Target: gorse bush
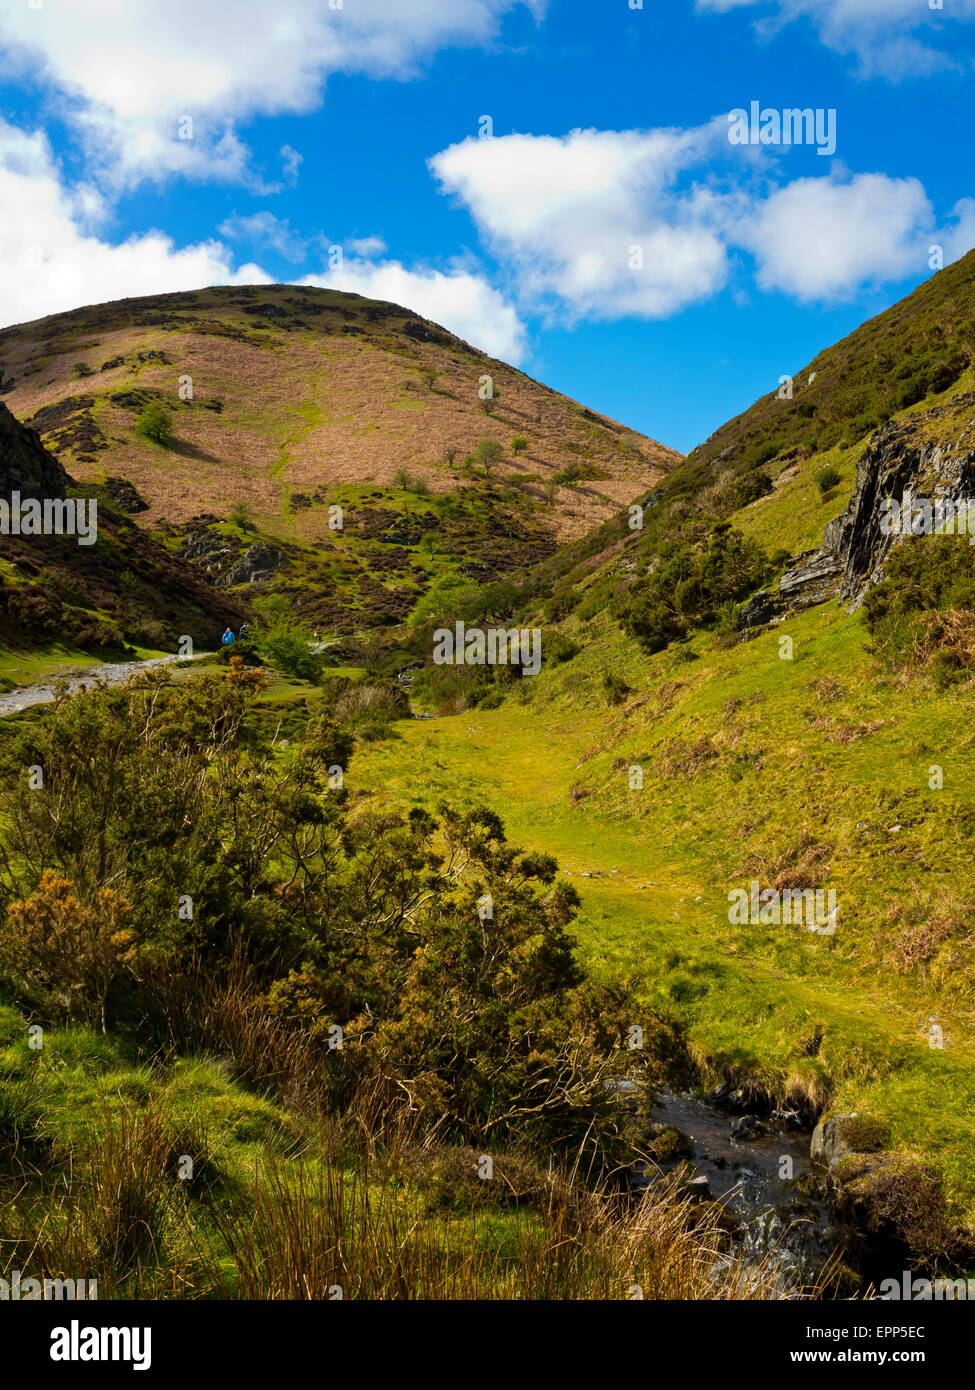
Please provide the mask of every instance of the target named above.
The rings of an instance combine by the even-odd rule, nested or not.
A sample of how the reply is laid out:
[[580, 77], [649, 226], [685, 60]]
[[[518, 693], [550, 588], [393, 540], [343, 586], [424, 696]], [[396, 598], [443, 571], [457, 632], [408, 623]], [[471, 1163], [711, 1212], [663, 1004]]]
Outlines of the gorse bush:
[[5, 966], [29, 988], [37, 988], [45, 998], [63, 1004], [67, 1020], [105, 1026], [104, 1007], [109, 988], [120, 972], [134, 963], [137, 953], [134, 934], [126, 926], [132, 907], [109, 888], [98, 889], [93, 906], [82, 906], [74, 895], [70, 883], [47, 870], [42, 873], [35, 893], [25, 901], [14, 901], [0, 929], [0, 966]]
[[[120, 1030], [137, 1018], [140, 1035], [168, 1035], [173, 1012], [159, 981], [191, 975], [201, 958], [214, 979], [244, 962], [246, 987], [228, 1021], [243, 1038], [277, 1023], [276, 1045], [251, 1056], [278, 1054], [289, 1035], [320, 1051], [318, 1064], [301, 1067], [329, 1108], [349, 1104], [366, 1079], [390, 1100], [406, 1094], [414, 1114], [471, 1144], [518, 1134], [520, 1141], [586, 1151], [601, 1162], [620, 1145], [626, 1118], [604, 1079], [626, 1064], [617, 1035], [608, 1040], [592, 1023], [596, 1010], [568, 931], [578, 903], [573, 888], [557, 879], [555, 860], [510, 847], [497, 816], [482, 810], [351, 815], [341, 776], [352, 755], [352, 735], [324, 713], [313, 713], [286, 747], [246, 717], [262, 677], [233, 665], [223, 680], [211, 677], [174, 687], [161, 672], [143, 673], [125, 687], [61, 698], [37, 724], [4, 731], [0, 812], [8, 831], [1, 875], [0, 970], [11, 993], [42, 1022], [73, 1017]], [[341, 715], [395, 714], [406, 698], [394, 683], [372, 682], [340, 691], [333, 707]], [[330, 1054], [325, 1041], [335, 1024], [344, 1031], [344, 1048]], [[43, 787], [30, 787], [25, 769], [42, 767]]]
[[866, 592], [863, 608], [875, 653], [892, 666], [914, 664], [919, 660], [932, 663], [939, 683], [949, 683], [969, 671], [975, 663], [975, 556], [965, 536], [915, 536], [895, 545], [884, 561], [884, 579]]
[[686, 637], [694, 626], [713, 622], [728, 603], [741, 599], [761, 585], [773, 571], [771, 562], [759, 545], [722, 523], [690, 540], [672, 536], [659, 544], [652, 559], [652, 568], [626, 591], [615, 607], [622, 626], [649, 652], [660, 651], [672, 641]]

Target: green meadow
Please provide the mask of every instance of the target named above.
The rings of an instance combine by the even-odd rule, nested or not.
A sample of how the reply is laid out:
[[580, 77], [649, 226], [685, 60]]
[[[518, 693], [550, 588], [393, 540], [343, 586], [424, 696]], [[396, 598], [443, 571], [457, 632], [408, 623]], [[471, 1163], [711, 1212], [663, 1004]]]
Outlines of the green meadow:
[[[702, 1073], [756, 1078], [779, 1095], [875, 1115], [889, 1124], [892, 1146], [934, 1163], [960, 1213], [975, 1211], [973, 1023], [973, 975], [960, 950], [975, 880], [968, 843], [975, 807], [967, 771], [972, 743], [965, 692], [936, 693], [919, 681], [895, 681], [865, 653], [863, 621], [825, 605], [739, 646], [720, 650], [703, 634], [685, 648], [647, 658], [606, 619], [564, 628], [585, 643], [575, 658], [522, 683], [500, 708], [396, 724], [397, 738], [358, 750], [349, 783], [367, 796], [395, 806], [486, 805], [502, 816], [510, 842], [552, 853], [583, 899], [575, 927], [586, 962], [602, 977], [635, 980], [648, 1004], [665, 1007], [685, 1022]], [[728, 923], [729, 890], [798, 865], [836, 892], [839, 908], [836, 935], [823, 937], [800, 926]], [[948, 918], [953, 932], [913, 970], [912, 935], [932, 911]], [[608, 707], [600, 680], [611, 669], [632, 687], [624, 705]], [[781, 635], [792, 639], [792, 659], [779, 657]], [[940, 790], [928, 786], [935, 765], [944, 771]], [[931, 1020], [941, 1027], [943, 1047], [932, 1046]], [[631, 768], [642, 768], [643, 788], [631, 788]]]

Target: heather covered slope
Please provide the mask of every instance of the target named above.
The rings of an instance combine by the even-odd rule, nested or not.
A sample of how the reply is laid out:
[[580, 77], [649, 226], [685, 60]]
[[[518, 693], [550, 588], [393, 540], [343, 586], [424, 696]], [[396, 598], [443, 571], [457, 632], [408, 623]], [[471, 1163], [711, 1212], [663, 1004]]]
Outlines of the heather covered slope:
[[[680, 460], [680, 455], [576, 403], [478, 351], [406, 309], [333, 291], [274, 286], [215, 289], [100, 305], [0, 332], [0, 392], [15, 415], [38, 430], [46, 445], [78, 481], [105, 483], [143, 529], [163, 525], [170, 550], [183, 551], [213, 582], [251, 598], [254, 584], [284, 592], [304, 616], [349, 630], [401, 621], [437, 579], [485, 583], [532, 565], [618, 510]], [[171, 418], [174, 441], [166, 448], [138, 434], [135, 421], [151, 403], [160, 403]]]

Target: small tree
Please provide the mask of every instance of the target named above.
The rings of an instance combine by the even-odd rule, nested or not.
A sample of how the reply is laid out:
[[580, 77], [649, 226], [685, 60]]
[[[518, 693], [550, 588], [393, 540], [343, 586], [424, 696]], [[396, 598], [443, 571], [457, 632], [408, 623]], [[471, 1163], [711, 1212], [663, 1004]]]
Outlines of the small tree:
[[529, 445], [529, 440], [523, 436], [517, 436], [511, 442], [511, 449], [516, 456], [521, 454], [526, 451]]
[[175, 437], [170, 413], [161, 402], [150, 402], [141, 412], [137, 418], [135, 427], [138, 434], [164, 447], [171, 447], [175, 441]]
[[481, 409], [486, 415], [490, 416], [494, 414], [498, 402], [500, 398], [500, 393], [497, 389], [492, 387], [492, 394], [488, 396], [481, 401]]
[[556, 472], [552, 477], [552, 481], [560, 486], [574, 487], [584, 478], [584, 469], [574, 459], [563, 469]]
[[435, 383], [439, 376], [438, 372], [429, 368], [423, 372], [421, 378], [426, 385], [429, 391], [432, 391]]
[[495, 438], [484, 437], [476, 444], [473, 454], [474, 461], [481, 465], [486, 473], [490, 473], [492, 467], [498, 463], [503, 456], [503, 449], [500, 443]]
[[832, 466], [828, 466], [819, 473], [817, 479], [817, 483], [820, 491], [824, 496], [840, 483], [841, 477], [840, 473]]
[[310, 649], [305, 626], [294, 615], [286, 599], [276, 594], [258, 603], [259, 621], [255, 640], [259, 650], [272, 664], [286, 674], [296, 678], [316, 682], [321, 678], [324, 662], [322, 655]]

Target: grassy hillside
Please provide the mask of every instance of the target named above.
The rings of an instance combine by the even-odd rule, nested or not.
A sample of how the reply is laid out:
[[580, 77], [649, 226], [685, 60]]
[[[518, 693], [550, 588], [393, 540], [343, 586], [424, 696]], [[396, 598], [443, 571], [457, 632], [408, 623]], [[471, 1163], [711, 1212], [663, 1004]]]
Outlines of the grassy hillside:
[[[821, 544], [824, 525], [844, 510], [875, 422], [846, 391], [853, 373], [881, 413], [909, 426], [904, 438], [953, 444], [972, 430], [975, 376], [965, 363], [900, 411], [890, 411], [889, 382], [917, 380], [937, 343], [967, 352], [975, 257], [971, 256], [819, 358], [817, 415], [833, 422], [815, 441], [794, 405], [765, 399], [699, 449], [645, 499], [645, 528], [634, 531], [623, 513], [534, 570], [517, 621], [555, 625], [541, 676], [509, 685], [420, 681], [437, 721], [400, 727], [406, 745], [376, 745], [357, 763], [357, 783], [386, 802], [427, 804], [442, 794], [495, 806], [519, 838], [553, 855], [582, 894], [581, 938], [588, 963], [607, 978], [631, 977], [648, 1001], [674, 1008], [687, 1025], [704, 1074], [749, 1078], [795, 1104], [877, 1116], [891, 1148], [937, 1171], [958, 1217], [975, 1218], [972, 1063], [975, 1046], [975, 877], [970, 850], [975, 801], [964, 770], [971, 743], [968, 714], [975, 670], [972, 645], [953, 655], [949, 678], [900, 632], [880, 650], [863, 613], [848, 615], [831, 602], [791, 616], [748, 642], [739, 642], [734, 603], [674, 602], [686, 629], [653, 655], [625, 631], [639, 586], [650, 582], [678, 546], [714, 555], [716, 538], [737, 532], [769, 555], [795, 554]], [[790, 926], [731, 924], [728, 893], [751, 882], [837, 891], [838, 931], [828, 938]], [[749, 497], [758, 457], [746, 457], [753, 439], [762, 437], [767, 489]], [[941, 562], [962, 577], [971, 569], [971, 550], [963, 539]], [[828, 466], [837, 475], [825, 489], [818, 480]], [[630, 787], [633, 768], [642, 770], [643, 789]]]
[[[581, 894], [580, 939], [587, 962], [606, 979], [635, 979], [647, 1003], [674, 1009], [686, 1021], [705, 1072], [755, 1078], [786, 1100], [871, 1112], [889, 1123], [892, 1144], [937, 1166], [965, 1217], [975, 1216], [971, 1116], [975, 1098], [975, 962], [969, 916], [975, 881], [970, 852], [975, 800], [965, 769], [970, 750], [966, 691], [936, 692], [881, 671], [864, 650], [863, 621], [820, 608], [788, 626], [796, 646], [793, 661], [780, 660], [774, 635], [721, 651], [702, 633], [680, 654], [645, 655], [604, 618], [565, 624], [581, 645], [580, 654], [523, 686], [497, 710], [472, 709], [426, 723], [399, 726], [404, 742], [373, 745], [356, 764], [355, 783], [387, 803], [434, 805], [439, 797], [494, 806], [516, 838], [554, 856]], [[792, 927], [729, 924], [729, 892], [756, 879], [764, 884], [789, 878], [836, 890], [840, 909], [836, 936], [823, 938]], [[609, 706], [602, 682], [608, 669], [632, 687], [623, 705]], [[928, 768], [936, 761], [944, 766], [944, 789], [930, 790]], [[944, 1029], [944, 1050], [929, 1047], [932, 1018]], [[630, 768], [643, 768], [643, 788], [630, 789]]]

